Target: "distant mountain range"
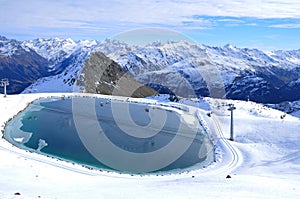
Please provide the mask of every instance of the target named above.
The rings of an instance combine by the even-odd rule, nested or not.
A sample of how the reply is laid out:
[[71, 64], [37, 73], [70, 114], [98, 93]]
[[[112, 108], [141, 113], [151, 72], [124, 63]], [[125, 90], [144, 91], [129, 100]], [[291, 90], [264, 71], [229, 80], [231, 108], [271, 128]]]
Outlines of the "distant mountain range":
[[[8, 93], [33, 92], [84, 92], [127, 95], [132, 95], [132, 88], [141, 88], [133, 95], [141, 97], [155, 93], [152, 88], [161, 93], [172, 93], [184, 97], [195, 97], [208, 96], [247, 100], [265, 103], [279, 103], [285, 101], [294, 101], [300, 99], [300, 50], [264, 52], [256, 49], [240, 48], [229, 45], [222, 47], [213, 47], [205, 45], [185, 42], [170, 42], [166, 43], [154, 42], [143, 47], [130, 45], [116, 40], [92, 41], [85, 40], [77, 41], [70, 39], [37, 39], [23, 42], [0, 37], [0, 78], [9, 78], [11, 83], [8, 89]], [[225, 92], [214, 92], [221, 89]], [[123, 79], [127, 80], [128, 84], [124, 83]]]

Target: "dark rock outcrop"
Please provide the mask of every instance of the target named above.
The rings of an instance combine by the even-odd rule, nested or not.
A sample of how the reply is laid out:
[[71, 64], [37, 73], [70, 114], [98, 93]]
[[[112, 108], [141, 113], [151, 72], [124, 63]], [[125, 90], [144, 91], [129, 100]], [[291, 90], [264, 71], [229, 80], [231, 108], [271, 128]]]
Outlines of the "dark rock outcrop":
[[82, 72], [82, 77], [83, 81], [80, 83], [84, 85], [85, 92], [92, 93], [98, 93], [110, 95], [126, 96], [133, 97], [145, 97], [157, 94], [157, 92], [151, 88], [144, 85], [138, 82], [130, 75], [123, 70], [117, 63], [110, 59], [100, 52], [93, 52], [90, 56], [86, 61], [85, 65]]

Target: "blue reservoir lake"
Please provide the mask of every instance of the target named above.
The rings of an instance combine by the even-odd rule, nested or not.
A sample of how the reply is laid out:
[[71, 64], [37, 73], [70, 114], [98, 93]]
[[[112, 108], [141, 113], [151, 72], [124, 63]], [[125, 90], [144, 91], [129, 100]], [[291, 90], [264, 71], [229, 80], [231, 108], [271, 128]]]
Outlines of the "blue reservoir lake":
[[194, 116], [186, 116], [196, 121], [196, 125], [183, 118], [181, 112], [165, 106], [142, 103], [130, 102], [107, 98], [81, 97], [51, 97], [37, 100], [31, 103], [25, 110], [21, 112], [6, 125], [4, 135], [5, 139], [19, 148], [97, 169], [130, 173], [144, 173], [188, 168], [196, 164], [200, 167], [209, 165], [214, 159], [214, 153], [212, 143], [208, 142], [207, 134]]

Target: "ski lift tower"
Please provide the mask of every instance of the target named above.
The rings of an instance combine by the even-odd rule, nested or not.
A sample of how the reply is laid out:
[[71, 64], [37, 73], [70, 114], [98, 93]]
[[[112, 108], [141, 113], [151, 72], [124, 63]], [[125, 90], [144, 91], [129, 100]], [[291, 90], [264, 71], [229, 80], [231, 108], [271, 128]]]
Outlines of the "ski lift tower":
[[4, 96], [5, 98], [7, 94], [6, 90], [6, 86], [10, 85], [9, 84], [9, 82], [7, 78], [5, 78], [1, 80], [0, 85], [2, 87], [4, 87]]
[[231, 119], [230, 134], [230, 139], [228, 140], [234, 141], [234, 136], [233, 121], [233, 110], [237, 109], [236, 108], [235, 106], [234, 108], [234, 104], [229, 104], [229, 106], [228, 110], [231, 111]]

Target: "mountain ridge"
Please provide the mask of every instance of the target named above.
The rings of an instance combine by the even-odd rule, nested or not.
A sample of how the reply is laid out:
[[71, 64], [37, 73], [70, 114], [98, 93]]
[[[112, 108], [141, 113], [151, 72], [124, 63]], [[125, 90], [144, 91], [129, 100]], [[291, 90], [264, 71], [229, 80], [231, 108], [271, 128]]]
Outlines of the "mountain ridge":
[[[285, 85], [297, 80], [300, 76], [300, 50], [288, 51], [264, 52], [256, 49], [238, 48], [228, 45], [221, 47], [212, 47], [200, 44], [191, 44], [187, 42], [171, 42], [164, 44], [158, 43], [154, 46], [138, 47], [133, 48], [131, 45], [127, 47], [130, 51], [124, 52], [125, 47], [121, 50], [113, 52], [107, 52], [107, 56], [115, 60], [126, 70], [142, 83], [153, 82], [172, 81], [172, 78], [165, 78], [171, 73], [178, 73], [191, 83], [197, 96], [210, 96], [206, 89], [200, 88], [198, 84], [203, 84], [203, 78], [195, 77], [195, 73], [200, 69], [209, 66], [218, 70], [223, 81], [218, 84], [224, 84], [225, 93], [227, 98], [246, 100], [248, 99], [259, 102], [271, 102], [276, 103], [282, 101], [289, 101], [294, 99], [291, 92], [287, 97], [283, 90]], [[175, 82], [170, 90], [185, 90], [179, 88]], [[111, 41], [107, 40], [105, 46], [110, 45]], [[250, 83], [253, 86], [245, 86]], [[101, 46], [100, 50], [105, 51]]]
[[[28, 41], [20, 42], [21, 47], [29, 51], [34, 51], [48, 62], [47, 71], [52, 74], [45, 78], [51, 82], [51, 76], [59, 75], [61, 76], [70, 76], [62, 83], [70, 84], [71, 76], [77, 76], [69, 73], [75, 73], [83, 68], [85, 61], [92, 52], [101, 52], [112, 60], [119, 64], [124, 71], [128, 73], [139, 82], [149, 86], [162, 93], [169, 93], [171, 92], [183, 97], [193, 97], [212, 96], [211, 90], [224, 89], [224, 95], [220, 97], [226, 97], [232, 99], [251, 100], [264, 103], [277, 103], [285, 101], [289, 101], [298, 100], [300, 96], [296, 95], [299, 88], [297, 81], [300, 77], [300, 50], [264, 52], [258, 49], [238, 48], [229, 44], [222, 47], [213, 47], [202, 44], [190, 43], [184, 41], [174, 42], [170, 41], [165, 43], [159, 42], [155, 42], [142, 47], [127, 44], [123, 42], [108, 39], [100, 42], [94, 40], [74, 41], [71, 39], [63, 39], [56, 38], [52, 39], [39, 39]], [[47, 81], [43, 78], [31, 86], [33, 90], [35, 85], [42, 84]], [[76, 62], [78, 63], [76, 71], [70, 70], [70, 66]], [[4, 53], [3, 46], [0, 45], [0, 55]], [[59, 86], [52, 90], [61, 91]], [[85, 56], [80, 56], [82, 51], [86, 52]], [[44, 87], [40, 86], [38, 90], [42, 92]], [[220, 78], [210, 80], [212, 76]], [[14, 51], [9, 51], [11, 57]]]

